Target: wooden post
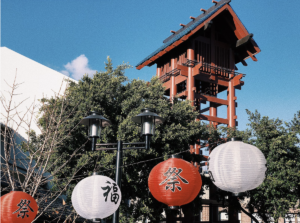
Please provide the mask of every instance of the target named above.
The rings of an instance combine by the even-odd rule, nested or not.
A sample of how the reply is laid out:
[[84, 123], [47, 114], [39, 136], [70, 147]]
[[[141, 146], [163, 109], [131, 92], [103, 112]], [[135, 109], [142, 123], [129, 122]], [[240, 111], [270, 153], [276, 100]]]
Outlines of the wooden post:
[[161, 77], [161, 67], [157, 66], [157, 72], [156, 73], [158, 78]]
[[[209, 115], [213, 117], [217, 117], [217, 107], [215, 103], [211, 102], [210, 101]], [[214, 122], [210, 122], [210, 124], [213, 124], [215, 128], [217, 127], [218, 123]]]
[[[187, 89], [188, 93], [187, 100], [193, 101], [191, 103], [192, 106], [195, 106], [195, 97], [193, 88], [195, 87], [195, 83], [193, 75], [193, 69], [192, 67], [188, 67], [188, 72], [187, 85]], [[187, 59], [192, 60], [194, 60], [194, 49], [191, 48], [193, 47], [189, 47], [187, 50]], [[190, 152], [191, 154], [196, 152], [196, 146], [194, 145], [190, 145]]]
[[[188, 72], [187, 85], [188, 95], [187, 99], [192, 101], [192, 106], [196, 105], [194, 103], [195, 99], [194, 92], [193, 88], [195, 87], [194, 78], [192, 74], [193, 67], [188, 67]], [[192, 60], [194, 60], [194, 49], [191, 48], [187, 49], [187, 59]]]
[[[215, 50], [215, 25], [213, 24], [211, 24], [211, 55], [210, 61], [212, 66], [214, 66], [216, 65]], [[210, 103], [209, 115], [213, 117], [217, 117], [217, 108], [216, 104], [212, 103]], [[210, 124], [214, 125], [215, 129], [216, 128], [218, 124], [217, 122], [212, 122], [211, 120]], [[212, 75], [215, 75], [215, 71], [213, 69], [212, 71]]]
[[[175, 83], [175, 76], [172, 76], [171, 79], [171, 85], [170, 96], [170, 100], [173, 100], [177, 93], [177, 87]], [[175, 65], [176, 59], [172, 58], [171, 61], [171, 70], [175, 69]]]
[[[228, 126], [231, 127], [235, 127], [236, 125], [235, 118], [236, 114], [235, 103], [234, 97], [235, 99], [235, 89], [233, 84], [233, 80], [232, 79], [228, 82], [227, 97], [228, 102], [227, 115], [228, 115], [227, 118], [229, 123]], [[231, 70], [235, 71], [234, 70], [234, 58], [232, 49], [230, 49], [230, 62]], [[230, 74], [230, 78], [233, 78], [234, 75], [232, 74]]]
[[231, 206], [228, 208], [228, 222], [233, 223], [239, 223], [238, 216], [238, 211]]

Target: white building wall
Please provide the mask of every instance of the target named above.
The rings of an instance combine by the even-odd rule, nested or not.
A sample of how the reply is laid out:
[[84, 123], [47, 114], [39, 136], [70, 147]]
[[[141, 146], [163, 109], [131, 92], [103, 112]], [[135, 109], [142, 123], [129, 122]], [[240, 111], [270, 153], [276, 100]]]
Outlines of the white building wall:
[[[67, 82], [62, 80], [69, 80], [76, 81], [58, 72], [24, 56], [5, 47], [1, 47], [0, 55], [1, 59], [1, 97], [5, 97], [8, 104], [9, 96], [8, 92], [11, 92], [11, 89], [8, 85], [12, 86], [16, 73], [16, 83], [21, 83], [16, 91], [16, 93], [21, 95], [14, 96], [13, 105], [16, 105], [25, 100], [17, 110], [21, 116], [25, 114], [26, 110], [34, 103], [39, 104], [38, 100], [44, 97], [50, 98], [59, 92], [63, 93], [66, 87]], [[25, 139], [27, 139], [26, 131], [28, 127], [23, 125], [17, 132]], [[32, 123], [32, 129], [36, 131], [36, 133], [40, 133], [40, 131], [36, 124], [37, 123]], [[15, 130], [17, 124], [10, 122], [9, 126]], [[6, 113], [1, 103], [0, 107], [2, 115]], [[5, 124], [6, 122], [1, 114], [0, 122]], [[28, 121], [29, 116], [25, 117]]]
[[[38, 115], [40, 104], [39, 99], [52, 97], [59, 93], [63, 94], [67, 84], [67, 80], [78, 82], [60, 73], [24, 56], [5, 47], [1, 47], [0, 52], [1, 69], [0, 73], [1, 77], [0, 89], [1, 95], [1, 100], [8, 104], [10, 100], [10, 94], [12, 90], [11, 86], [12, 86], [16, 76], [16, 82], [19, 86], [14, 93], [12, 108], [20, 104], [17, 109], [13, 110], [11, 115], [14, 114], [14, 121], [9, 121], [8, 126], [12, 129], [17, 132], [14, 136], [14, 141], [16, 145], [19, 145], [28, 138], [26, 132], [28, 131], [28, 127], [24, 122], [18, 129], [17, 125], [21, 120], [17, 117], [26, 114], [27, 109], [31, 107], [34, 102], [36, 105], [35, 114], [32, 122], [31, 123], [31, 130], [34, 130], [37, 134], [41, 133], [36, 123], [36, 118]], [[22, 153], [18, 152], [16, 160], [20, 172], [28, 168], [27, 163], [22, 161], [28, 159]], [[1, 102], [0, 104], [0, 124], [6, 124], [6, 111]], [[25, 116], [25, 119], [29, 124], [31, 115], [29, 114]], [[1, 139], [1, 154], [4, 154], [3, 142]], [[45, 173], [44, 176], [49, 175], [49, 173]], [[51, 187], [50, 182], [47, 186]]]

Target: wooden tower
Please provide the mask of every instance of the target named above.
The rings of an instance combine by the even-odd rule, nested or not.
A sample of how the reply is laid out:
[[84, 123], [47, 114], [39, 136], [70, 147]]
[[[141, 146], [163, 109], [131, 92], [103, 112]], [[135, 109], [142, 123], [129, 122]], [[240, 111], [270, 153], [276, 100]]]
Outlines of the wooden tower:
[[[235, 64], [240, 63], [247, 67], [246, 59], [250, 58], [254, 61], [258, 61], [255, 56], [260, 50], [253, 38], [253, 34], [249, 33], [229, 4], [231, 0], [220, 0], [219, 2], [212, 1], [214, 5], [207, 10], [201, 9], [202, 14], [197, 17], [190, 17], [191, 21], [187, 25], [181, 24], [182, 28], [177, 31], [171, 31], [172, 35], [163, 41], [163, 45], [139, 63], [136, 68], [141, 69], [145, 66], [157, 65], [157, 75], [166, 88], [165, 95], [170, 96], [170, 100], [176, 96], [185, 99], [191, 100], [199, 113], [198, 120], [207, 120], [216, 127], [218, 124], [225, 124], [229, 127], [237, 127], [236, 102], [235, 90], [240, 88], [245, 84], [241, 80], [245, 75], [238, 72]], [[210, 222], [218, 221], [218, 204], [213, 205], [209, 200], [209, 215]], [[228, 215], [231, 223], [238, 223], [237, 212], [233, 209], [229, 209]], [[227, 118], [220, 118], [217, 111], [219, 106], [227, 106]], [[191, 145], [191, 153], [199, 154], [200, 145]], [[227, 99], [222, 99], [218, 98], [218, 94], [227, 90]], [[210, 190], [210, 199], [214, 200], [213, 194], [215, 189], [213, 186]], [[209, 111], [209, 115], [202, 114]], [[202, 108], [203, 103], [207, 106]]]
[[[201, 9], [202, 14], [197, 17], [190, 17], [191, 21], [187, 25], [181, 24], [182, 28], [177, 31], [171, 31], [172, 35], [163, 41], [164, 45], [151, 54], [139, 63], [136, 67], [138, 69], [155, 64], [157, 65], [157, 75], [163, 83], [166, 88], [165, 95], [170, 96], [171, 101], [174, 96], [190, 100], [199, 112], [199, 120], [207, 120], [216, 127], [219, 124], [225, 124], [230, 127], [237, 127], [236, 102], [235, 89], [241, 89], [244, 83], [241, 79], [243, 78], [244, 74], [238, 73], [235, 64], [240, 62], [247, 67], [246, 59], [250, 57], [252, 60], [257, 61], [255, 56], [260, 50], [253, 38], [253, 34], [249, 33], [229, 4], [231, 0], [221, 0], [220, 2], [212, 1], [214, 5], [207, 10]], [[219, 118], [217, 111], [219, 106], [227, 106], [227, 118]], [[218, 94], [227, 90], [227, 100], [218, 98]], [[201, 104], [207, 104], [206, 108], [202, 108]], [[202, 114], [209, 111], [209, 115]]]

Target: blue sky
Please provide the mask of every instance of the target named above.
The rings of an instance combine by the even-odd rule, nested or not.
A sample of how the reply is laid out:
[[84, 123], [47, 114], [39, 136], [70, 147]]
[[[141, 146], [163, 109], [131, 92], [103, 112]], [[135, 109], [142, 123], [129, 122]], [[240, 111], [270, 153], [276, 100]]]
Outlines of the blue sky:
[[[190, 21], [189, 16], [199, 16], [201, 8], [207, 9], [212, 6], [211, 0], [187, 0], [183, 1], [175, 0], [154, 0], [150, 1], [130, 0], [123, 1], [119, 0], [61, 0], [1, 0], [1, 46], [5, 46], [21, 54], [53, 69], [70, 75], [77, 79], [81, 77], [84, 72], [92, 73], [96, 70], [104, 70], [104, 66], [107, 56], [111, 56], [114, 66], [126, 62], [135, 67], [125, 73], [130, 79], [137, 78], [148, 80], [156, 73], [155, 66], [146, 67], [141, 70], [136, 70], [135, 65], [162, 45], [162, 41], [170, 35], [170, 30], [180, 30], [180, 23], [186, 24]], [[263, 52], [257, 55], [258, 63], [247, 59], [248, 67], [238, 64], [239, 72], [246, 73], [245, 84], [241, 90], [236, 92], [238, 105], [237, 112], [239, 125], [239, 129], [244, 130], [248, 121], [245, 109], [252, 111], [258, 110], [262, 115], [289, 121], [300, 108], [300, 77], [298, 68], [300, 63], [300, 15], [299, 11], [300, 1], [275, 0], [271, 1], [265, 0], [232, 0], [231, 5], [249, 32], [254, 34], [254, 38]], [[218, 109], [218, 117], [226, 117], [226, 109]]]

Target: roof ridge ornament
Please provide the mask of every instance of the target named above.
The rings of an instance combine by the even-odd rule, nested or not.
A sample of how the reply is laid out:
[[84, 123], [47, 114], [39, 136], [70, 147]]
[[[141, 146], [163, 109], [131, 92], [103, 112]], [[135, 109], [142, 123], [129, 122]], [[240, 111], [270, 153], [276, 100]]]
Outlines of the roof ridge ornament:
[[206, 13], [208, 11], [202, 8], [199, 10], [202, 11], [204, 13]]

